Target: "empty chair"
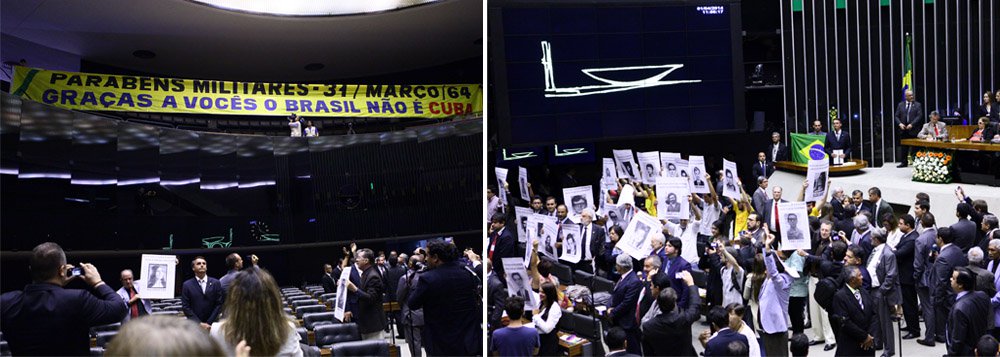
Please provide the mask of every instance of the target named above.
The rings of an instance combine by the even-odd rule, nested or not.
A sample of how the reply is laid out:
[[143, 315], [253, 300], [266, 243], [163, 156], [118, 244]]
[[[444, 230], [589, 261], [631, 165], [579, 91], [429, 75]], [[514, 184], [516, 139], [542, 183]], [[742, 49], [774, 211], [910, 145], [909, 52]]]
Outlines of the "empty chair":
[[613, 291], [615, 283], [607, 279], [597, 276], [596, 275], [593, 279], [594, 292], [609, 292]]
[[328, 308], [324, 305], [308, 305], [304, 306], [296, 307], [295, 313], [297, 318], [303, 318], [304, 314], [309, 313], [313, 313], [326, 312]]
[[389, 351], [388, 342], [384, 340], [366, 340], [364, 341], [359, 341], [343, 342], [337, 343], [331, 346], [331, 356], [376, 356], [389, 357]]
[[309, 345], [305, 343], [300, 343], [300, 347], [303, 352], [303, 357], [322, 357], [321, 351], [318, 347]]
[[316, 326], [325, 324], [338, 323], [340, 322], [336, 318], [334, 312], [314, 312], [310, 313], [305, 313], [302, 315], [303, 323], [307, 330], [314, 330]]
[[335, 299], [337, 294], [335, 293], [327, 293], [319, 296], [319, 298], [320, 300], [325, 302], [327, 301], [334, 300]]
[[[600, 330], [602, 321], [591, 316], [563, 311], [563, 318], [568, 316], [573, 320], [574, 332], [577, 336], [585, 338], [591, 341], [598, 341], [601, 335]], [[604, 356], [603, 344], [594, 344], [595, 351], [595, 355], [600, 356]]]
[[570, 312], [563, 310], [563, 314], [562, 314], [560, 319], [557, 324], [557, 329], [562, 331], [571, 332], [575, 331], [575, 324], [574, 326], [575, 321], [572, 317]]
[[293, 310], [289, 307], [284, 307], [283, 310], [289, 315], [294, 315]]
[[303, 300], [297, 300], [291, 301], [291, 304], [293, 308], [297, 309], [300, 307], [310, 305], [321, 305], [321, 303], [316, 299], [305, 299]]
[[319, 325], [315, 327], [315, 345], [322, 348], [329, 348], [331, 345], [342, 342], [355, 341], [359, 341], [361, 337], [356, 324], [354, 323], [342, 323], [338, 324], [333, 324]]
[[303, 327], [298, 327], [297, 326], [296, 331], [300, 336], [300, 340], [304, 343], [308, 343], [308, 331]]
[[300, 300], [312, 300], [312, 298], [304, 294], [301, 295], [287, 296], [286, 295], [285, 300], [289, 302], [289, 303]]
[[576, 270], [578, 271], [574, 271], [574, 283], [580, 285], [590, 287], [593, 279], [594, 275], [581, 270]]
[[107, 343], [111, 341], [115, 336], [119, 332], [116, 330], [114, 331], [103, 331], [97, 332], [96, 337], [96, 346], [100, 347], [105, 348], [107, 347]]
[[121, 328], [121, 323], [112, 323], [114, 324], [103, 325], [92, 327], [90, 328], [91, 336], [96, 336], [98, 332], [107, 331], [117, 331]]

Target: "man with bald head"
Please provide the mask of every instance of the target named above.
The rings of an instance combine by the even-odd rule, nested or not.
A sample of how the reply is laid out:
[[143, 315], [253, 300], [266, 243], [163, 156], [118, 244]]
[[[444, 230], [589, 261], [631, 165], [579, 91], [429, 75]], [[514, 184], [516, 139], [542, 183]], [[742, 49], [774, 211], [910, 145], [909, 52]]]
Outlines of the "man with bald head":
[[243, 259], [239, 254], [234, 252], [227, 256], [226, 261], [226, 265], [228, 270], [227, 274], [220, 278], [219, 280], [221, 284], [223, 291], [228, 291], [228, 287], [229, 283], [233, 280], [238, 272], [242, 270], [243, 264]]
[[151, 305], [149, 301], [141, 298], [138, 285], [134, 283], [132, 270], [126, 269], [121, 272], [120, 277], [122, 287], [116, 292], [123, 300], [129, 310], [121, 322], [123, 324], [134, 318], [141, 316], [151, 314]]
[[907, 90], [905, 93], [906, 100], [898, 104], [894, 116], [894, 125], [897, 131], [896, 154], [896, 160], [901, 162], [898, 167], [907, 167], [907, 162], [906, 155], [908, 151], [901, 145], [899, 140], [916, 137], [922, 127], [923, 121], [923, 109], [921, 104], [915, 100], [915, 96], [913, 91]]

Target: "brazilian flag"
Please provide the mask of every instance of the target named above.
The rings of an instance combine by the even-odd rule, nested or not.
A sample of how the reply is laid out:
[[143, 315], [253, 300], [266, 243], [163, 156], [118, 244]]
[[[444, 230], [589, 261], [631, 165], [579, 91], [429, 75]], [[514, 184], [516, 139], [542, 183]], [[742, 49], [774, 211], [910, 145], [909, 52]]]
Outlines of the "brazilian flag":
[[818, 135], [802, 134], [793, 133], [791, 136], [791, 149], [790, 151], [791, 161], [804, 164], [808, 164], [809, 160], [827, 160], [828, 158], [824, 150], [825, 140], [825, 136]]
[[909, 90], [912, 91], [915, 89], [913, 83], [913, 72], [911, 54], [912, 51], [911, 46], [912, 41], [911, 37], [908, 33], [905, 38], [904, 64], [902, 82], [902, 100], [905, 100], [905, 92]]

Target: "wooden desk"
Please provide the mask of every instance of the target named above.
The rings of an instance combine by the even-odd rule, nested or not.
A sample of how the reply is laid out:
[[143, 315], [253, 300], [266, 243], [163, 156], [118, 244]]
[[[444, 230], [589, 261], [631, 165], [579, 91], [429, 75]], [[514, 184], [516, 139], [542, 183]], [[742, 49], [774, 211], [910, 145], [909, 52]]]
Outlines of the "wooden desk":
[[559, 343], [560, 347], [566, 349], [569, 357], [580, 356], [583, 354], [583, 346], [589, 342], [590, 340], [584, 339], [580, 342], [573, 344], [571, 344], [563, 340], [562, 337], [569, 334], [560, 331], [556, 334], [559, 336]]
[[[858, 159], [848, 160], [855, 163], [854, 165], [843, 166], [843, 165], [829, 165], [829, 171], [831, 175], [836, 174], [857, 173], [862, 169], [866, 168], [868, 163], [864, 160]], [[793, 161], [779, 161], [774, 164], [776, 168], [784, 169], [785, 170], [805, 173], [808, 172], [808, 164], [792, 162]]]
[[[389, 347], [389, 356], [392, 357], [398, 357], [400, 356], [400, 352], [398, 346], [390, 344]], [[326, 348], [321, 348], [320, 350], [321, 356], [325, 357], [329, 357], [332, 354], [330, 349]]]
[[929, 141], [921, 139], [901, 139], [901, 144], [906, 146], [921, 147], [956, 150], [971, 151], [979, 151], [1000, 152], [1000, 144], [980, 143], [971, 142], [967, 141], [957, 142]]

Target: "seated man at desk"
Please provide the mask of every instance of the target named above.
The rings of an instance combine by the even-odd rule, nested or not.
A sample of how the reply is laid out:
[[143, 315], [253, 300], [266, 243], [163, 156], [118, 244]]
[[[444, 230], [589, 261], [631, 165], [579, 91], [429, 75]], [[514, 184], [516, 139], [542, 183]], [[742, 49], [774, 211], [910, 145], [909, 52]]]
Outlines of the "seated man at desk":
[[918, 138], [928, 140], [944, 140], [948, 139], [948, 132], [946, 124], [940, 121], [940, 114], [936, 111], [932, 111], [929, 116], [930, 121], [924, 124], [917, 136]]

